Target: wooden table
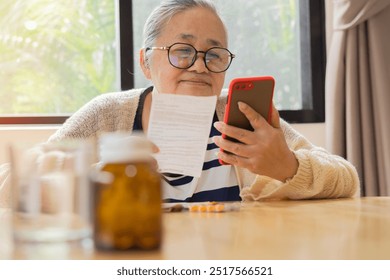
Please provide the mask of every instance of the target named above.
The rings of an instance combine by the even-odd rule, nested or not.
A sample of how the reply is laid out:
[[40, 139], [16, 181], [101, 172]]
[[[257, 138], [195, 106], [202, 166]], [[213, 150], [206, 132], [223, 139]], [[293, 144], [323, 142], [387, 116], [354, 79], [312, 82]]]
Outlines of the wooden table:
[[0, 259], [115, 259], [219, 259], [363, 259], [390, 259], [390, 197], [364, 197], [366, 198], [351, 199], [260, 202], [242, 203], [238, 211], [219, 213], [198, 213], [184, 212], [163, 214], [164, 233], [162, 246], [160, 250], [149, 252], [134, 251], [130, 252], [103, 252], [95, 251], [91, 243], [77, 244], [57, 244], [22, 246], [13, 244], [11, 237], [9, 211], [2, 209], [0, 213]]

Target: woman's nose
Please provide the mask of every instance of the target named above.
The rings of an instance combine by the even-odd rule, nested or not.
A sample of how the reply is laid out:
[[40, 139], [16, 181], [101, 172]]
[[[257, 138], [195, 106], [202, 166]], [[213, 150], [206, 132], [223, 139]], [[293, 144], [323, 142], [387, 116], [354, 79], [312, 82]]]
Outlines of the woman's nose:
[[206, 66], [204, 58], [205, 53], [198, 53], [195, 60], [194, 64], [188, 69], [191, 71], [195, 71], [198, 73], [204, 73], [204, 72], [208, 73], [209, 71], [207, 67]]

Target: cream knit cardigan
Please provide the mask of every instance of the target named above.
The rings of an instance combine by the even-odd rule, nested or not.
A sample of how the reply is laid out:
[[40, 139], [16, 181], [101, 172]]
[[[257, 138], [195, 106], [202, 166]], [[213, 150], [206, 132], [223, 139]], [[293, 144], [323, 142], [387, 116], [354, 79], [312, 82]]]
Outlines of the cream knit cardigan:
[[[240, 188], [240, 194], [243, 200], [264, 200], [307, 199], [351, 197], [360, 196], [360, 186], [356, 169], [347, 161], [341, 157], [329, 154], [325, 149], [312, 145], [309, 141], [290, 126], [285, 121], [281, 120], [281, 127], [284, 133], [288, 146], [294, 153], [299, 163], [299, 167], [295, 176], [286, 182], [282, 182], [268, 177], [254, 174], [247, 170], [239, 167], [235, 168]], [[113, 131], [131, 131], [132, 129], [140, 95], [144, 89], [135, 89], [128, 91], [103, 94], [90, 101], [65, 122], [63, 126], [49, 138], [49, 142], [62, 140], [68, 138], [92, 138], [96, 139], [99, 133]], [[9, 175], [9, 165], [5, 164], [0, 167], [0, 206], [9, 205], [10, 190]], [[216, 109], [219, 119], [223, 119], [226, 100], [226, 93], [222, 93], [218, 100]]]

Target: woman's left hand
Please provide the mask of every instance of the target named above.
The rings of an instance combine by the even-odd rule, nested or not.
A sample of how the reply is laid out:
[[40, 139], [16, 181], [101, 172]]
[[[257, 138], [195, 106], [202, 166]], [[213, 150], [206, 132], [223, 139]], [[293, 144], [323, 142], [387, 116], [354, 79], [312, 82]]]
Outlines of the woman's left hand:
[[298, 167], [298, 162], [294, 154], [289, 148], [287, 144], [282, 130], [280, 127], [279, 113], [274, 106], [272, 110], [271, 125], [258, 113], [245, 103], [239, 102], [239, 110], [246, 116], [254, 130], [254, 131], [247, 130], [228, 125], [223, 122], [217, 122], [213, 124], [220, 132], [228, 136], [236, 139], [241, 142], [234, 142], [224, 139], [220, 136], [215, 136], [213, 139], [216, 144], [225, 151], [230, 153], [222, 152], [218, 152], [218, 156], [223, 162], [245, 168], [253, 173], [270, 177], [284, 182], [296, 174]]

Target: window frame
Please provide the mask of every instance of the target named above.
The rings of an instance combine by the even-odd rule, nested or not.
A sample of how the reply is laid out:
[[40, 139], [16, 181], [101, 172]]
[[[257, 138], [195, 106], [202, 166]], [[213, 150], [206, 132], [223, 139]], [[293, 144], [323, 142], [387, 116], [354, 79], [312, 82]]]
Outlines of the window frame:
[[[325, 27], [325, 5], [324, 0], [299, 0], [300, 10], [301, 62], [301, 72], [302, 96], [303, 108], [310, 108], [312, 109], [292, 110], [280, 110], [279, 112], [281, 117], [290, 123], [320, 123], [325, 121], [325, 80], [326, 58]], [[134, 72], [133, 53], [134, 53], [133, 38], [132, 5], [132, 0], [117, 0], [117, 33], [119, 37], [119, 60], [121, 90], [126, 90], [134, 88], [134, 76], [128, 74]], [[0, 124], [14, 125], [17, 124], [63, 124], [70, 115], [48, 115], [30, 116], [26, 115], [20, 116], [0, 116]]]
[[301, 68], [301, 73], [302, 96], [303, 108], [311, 107], [311, 109], [291, 110], [280, 110], [280, 116], [290, 123], [320, 123], [325, 122], [325, 84], [326, 62], [326, 55], [325, 4], [324, 0], [299, 0], [300, 12]]

